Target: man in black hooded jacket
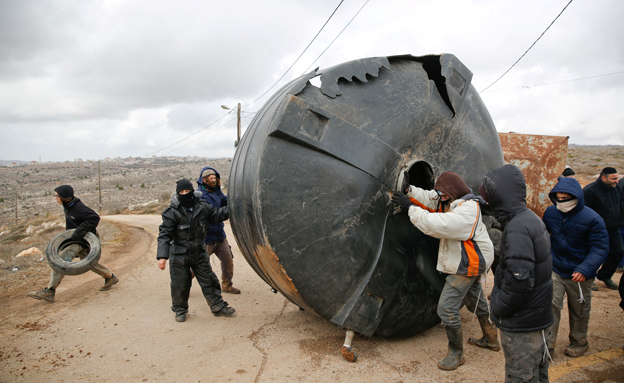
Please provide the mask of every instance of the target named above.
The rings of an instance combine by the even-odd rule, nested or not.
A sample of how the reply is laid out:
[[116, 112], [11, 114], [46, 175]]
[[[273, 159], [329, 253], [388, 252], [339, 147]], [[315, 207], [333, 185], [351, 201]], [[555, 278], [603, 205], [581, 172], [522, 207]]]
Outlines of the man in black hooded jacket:
[[157, 255], [158, 266], [161, 270], [165, 269], [167, 260], [171, 260], [169, 265], [171, 282], [172, 311], [176, 312], [175, 320], [183, 323], [186, 319], [193, 272], [202, 290], [204, 296], [214, 316], [232, 316], [235, 311], [222, 298], [219, 281], [211, 268], [209, 255], [204, 248], [204, 242], [207, 226], [228, 219], [228, 206], [216, 209], [206, 202], [199, 199], [201, 192], [194, 193], [191, 181], [183, 179], [177, 182], [176, 193], [172, 195], [171, 205], [162, 212], [162, 223], [159, 228]]
[[[75, 197], [73, 188], [69, 185], [62, 185], [54, 189], [57, 202], [63, 205], [66, 219], [66, 230], [75, 229], [75, 230], [70, 240], [78, 241], [82, 240], [87, 233], [91, 232], [97, 235], [96, 227], [99, 223], [100, 219], [99, 215], [93, 210], [85, 205], [79, 198]], [[40, 291], [34, 292], [29, 292], [28, 296], [35, 299], [44, 300], [51, 303], [54, 302], [56, 289], [63, 279], [64, 275], [56, 272], [52, 270], [49, 283], [47, 287]], [[100, 288], [100, 291], [105, 291], [109, 289], [120, 280], [106, 267], [97, 262], [97, 265], [91, 270], [105, 279], [104, 286]], [[71, 244], [63, 249], [59, 255], [63, 259], [71, 261], [75, 257], [83, 258], [87, 256], [89, 251], [78, 244]]]
[[553, 293], [552, 271], [553, 267], [549, 235], [543, 222], [538, 216], [526, 207], [526, 185], [524, 177], [520, 169], [513, 165], [507, 164], [488, 172], [483, 179], [484, 198], [489, 203], [491, 212], [504, 227], [501, 242], [500, 261], [495, 273], [494, 286], [491, 295], [491, 319], [501, 331], [501, 341], [505, 357], [505, 382], [548, 382], [548, 367], [546, 337], [545, 331], [553, 322], [553, 315], [551, 306]]
[[619, 230], [624, 224], [624, 193], [622, 189], [618, 184], [618, 177], [617, 170], [612, 167], [605, 167], [601, 172], [598, 178], [595, 182], [589, 184], [583, 189], [585, 204], [596, 212], [603, 218], [609, 237], [609, 252], [607, 258], [601, 268], [597, 273], [596, 278], [602, 281], [609, 289], [618, 290], [618, 285], [611, 279], [615, 272], [619, 263], [624, 255], [624, 247], [621, 234]]

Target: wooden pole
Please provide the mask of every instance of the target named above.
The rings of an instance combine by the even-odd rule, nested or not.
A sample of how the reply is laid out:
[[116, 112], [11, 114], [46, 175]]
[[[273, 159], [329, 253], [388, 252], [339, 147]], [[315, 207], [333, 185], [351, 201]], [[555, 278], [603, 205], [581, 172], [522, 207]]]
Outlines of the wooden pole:
[[99, 212], [101, 215], [102, 211], [102, 201], [101, 182], [101, 173], [100, 160], [98, 160], [98, 182], [99, 200]]
[[16, 189], [15, 196], [15, 223], [17, 226], [18, 218], [18, 193]]
[[237, 114], [237, 138], [235, 146], [237, 146], [240, 141], [241, 129], [241, 103], [238, 103]]

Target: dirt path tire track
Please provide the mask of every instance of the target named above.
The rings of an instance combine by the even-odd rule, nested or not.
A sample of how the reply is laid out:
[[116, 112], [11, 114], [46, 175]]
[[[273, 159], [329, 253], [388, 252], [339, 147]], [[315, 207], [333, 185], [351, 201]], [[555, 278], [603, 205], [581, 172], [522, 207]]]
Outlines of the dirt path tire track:
[[[0, 305], [0, 382], [43, 382], [56, 381], [111, 382], [115, 381], [146, 382], [316, 382], [339, 381], [376, 382], [499, 382], [503, 380], [504, 362], [503, 353], [476, 348], [464, 342], [466, 363], [456, 371], [440, 371], [435, 365], [446, 354], [446, 339], [443, 328], [437, 327], [407, 339], [354, 339], [353, 350], [359, 354], [358, 363], [348, 363], [340, 355], [344, 332], [313, 314], [303, 311], [271, 290], [252, 270], [239, 252], [228, 224], [226, 228], [235, 258], [235, 284], [243, 294], [223, 296], [238, 311], [233, 318], [213, 317], [197, 285], [191, 291], [189, 317], [185, 323], [176, 323], [170, 309], [169, 272], [158, 270], [155, 259], [157, 230], [161, 216], [110, 216], [103, 219], [118, 223], [128, 235], [128, 243], [115, 254], [107, 254], [102, 261], [120, 276], [120, 283], [107, 292], [99, 292], [101, 278], [91, 273], [65, 278], [55, 304], [27, 299], [25, 295], [12, 297]], [[617, 306], [617, 292], [601, 288], [592, 302], [592, 320], [590, 324], [590, 350], [592, 354], [624, 345], [623, 313]], [[602, 375], [612, 382], [613, 371], [624, 370], [624, 356], [562, 375], [557, 382], [598, 381]], [[465, 338], [480, 335], [477, 322], [463, 309], [462, 316]], [[556, 364], [571, 360], [563, 355], [568, 322], [563, 320]], [[212, 266], [220, 275], [218, 261], [213, 256]], [[487, 289], [493, 285], [490, 277]]]

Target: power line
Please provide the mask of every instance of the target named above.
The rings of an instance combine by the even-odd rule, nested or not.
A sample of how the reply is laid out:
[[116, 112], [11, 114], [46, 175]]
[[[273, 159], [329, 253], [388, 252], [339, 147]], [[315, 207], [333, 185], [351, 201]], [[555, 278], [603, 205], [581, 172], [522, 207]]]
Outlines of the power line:
[[[189, 145], [200, 140], [201, 139], [205, 137], [212, 132], [212, 129], [211, 129], [203, 135], [194, 140], [183, 145], [170, 151], [164, 155], [166, 155], [172, 153]], [[216, 128], [220, 128], [231, 122], [235, 120], [237, 118], [232, 118]], [[168, 146], [170, 147], [174, 145], [176, 145], [175, 144]], [[226, 115], [224, 117], [228, 115], [226, 113]], [[187, 137], [188, 138], [191, 136]], [[180, 142], [179, 140], [178, 143]]]
[[320, 58], [332, 45], [336, 40], [344, 31], [358, 15], [367, 4], [370, 0], [367, 0], [349, 22], [334, 39], [327, 47], [310, 65], [302, 74], [303, 75], [307, 73], [314, 63], [316, 63]]
[[145, 157], [148, 157], [171, 147], [181, 142], [186, 140], [213, 125], [227, 116], [229, 112], [221, 117], [202, 128], [200, 129], [196, 132], [174, 143], [170, 145], [150, 153], [146, 154]]
[[[562, 83], [589, 79], [602, 77], [614, 75], [623, 74], [624, 70], [619, 72], [616, 72], [598, 75], [579, 78], [559, 81], [532, 85], [515, 87], [514, 88], [496, 89], [489, 92], [491, 92], [511, 90], [525, 88], [529, 89], [534, 87], [557, 84]], [[481, 92], [482, 94], [485, 90]]]
[[307, 50], [315, 40], [331, 19], [342, 4], [344, 0], [341, 0], [337, 7], [335, 9], [311, 41], [299, 56], [293, 63], [279, 79], [268, 89], [261, 95], [256, 99], [243, 107], [246, 107], [254, 103], [259, 100], [263, 97], [281, 81], [284, 77], [293, 67]]
[[497, 82], [503, 77], [522, 59], [533, 47], [549, 29], [556, 21], [572, 2], [574, 0], [570, 0], [566, 6], [563, 9], [550, 24], [542, 33], [533, 43], [512, 66], [508, 69], [497, 79], [491, 84], [480, 92], [478, 93], [482, 93], [488, 89]]

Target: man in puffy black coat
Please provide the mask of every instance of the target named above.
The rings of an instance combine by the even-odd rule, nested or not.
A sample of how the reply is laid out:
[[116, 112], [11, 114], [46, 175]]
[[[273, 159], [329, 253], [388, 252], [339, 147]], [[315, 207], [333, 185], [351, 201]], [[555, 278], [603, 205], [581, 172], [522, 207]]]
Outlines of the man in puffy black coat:
[[583, 189], [586, 206], [590, 207], [603, 218], [609, 237], [609, 252], [606, 260], [596, 275], [597, 279], [603, 281], [609, 289], [618, 290], [617, 284], [611, 279], [615, 272], [619, 263], [624, 255], [624, 249], [622, 237], [619, 228], [624, 225], [624, 192], [618, 182], [618, 174], [616, 169], [612, 167], [605, 167], [601, 172], [597, 180], [587, 186]]
[[[90, 232], [97, 235], [96, 227], [99, 223], [100, 219], [99, 215], [93, 210], [85, 205], [79, 198], [75, 197], [73, 188], [69, 185], [62, 185], [54, 189], [57, 202], [63, 205], [65, 214], [66, 224], [66, 230], [75, 229], [70, 240], [77, 241], [82, 240], [86, 234]], [[44, 300], [51, 303], [54, 302], [56, 289], [64, 278], [64, 274], [58, 273], [52, 270], [49, 283], [47, 287], [40, 291], [34, 292], [29, 292], [28, 296], [35, 299]], [[109, 289], [120, 280], [105, 266], [97, 263], [91, 271], [103, 277], [105, 280], [104, 286], [100, 288], [100, 291], [105, 291]], [[76, 257], [84, 258], [88, 255], [89, 250], [80, 246], [79, 244], [70, 244], [61, 251], [60, 258], [69, 261]]]
[[591, 307], [591, 286], [597, 270], [607, 257], [608, 251], [608, 236], [603, 219], [589, 207], [585, 206], [582, 188], [575, 179], [565, 178], [558, 182], [548, 195], [554, 204], [546, 209], [543, 220], [550, 234], [553, 263], [553, 298], [552, 305], [554, 320], [548, 339], [548, 349], [554, 352], [564, 298], [567, 294], [570, 329], [569, 337], [570, 343], [564, 351], [566, 356], [577, 357], [584, 355], [588, 348], [587, 334]]
[[210, 265], [210, 259], [204, 248], [204, 241], [207, 225], [219, 222], [229, 218], [227, 206], [216, 209], [206, 202], [200, 200], [200, 192], [194, 193], [191, 181], [183, 179], [177, 182], [176, 193], [172, 195], [171, 204], [162, 214], [162, 223], [159, 228], [157, 255], [158, 267], [163, 271], [166, 266], [166, 260], [171, 260], [169, 265], [171, 282], [172, 310], [176, 313], [175, 320], [183, 323], [186, 319], [193, 272], [202, 290], [204, 296], [214, 316], [232, 316], [235, 311], [222, 298], [219, 282]]
[[552, 262], [549, 236], [543, 221], [534, 213], [526, 207], [526, 185], [524, 177], [520, 169], [513, 165], [507, 164], [488, 172], [483, 179], [484, 197], [489, 204], [492, 214], [504, 227], [501, 241], [500, 260], [495, 273], [495, 281], [491, 296], [491, 319], [501, 331], [501, 341], [505, 356], [505, 382], [548, 382], [547, 346], [545, 342], [545, 331], [554, 321], [551, 307], [553, 291], [552, 272]]

